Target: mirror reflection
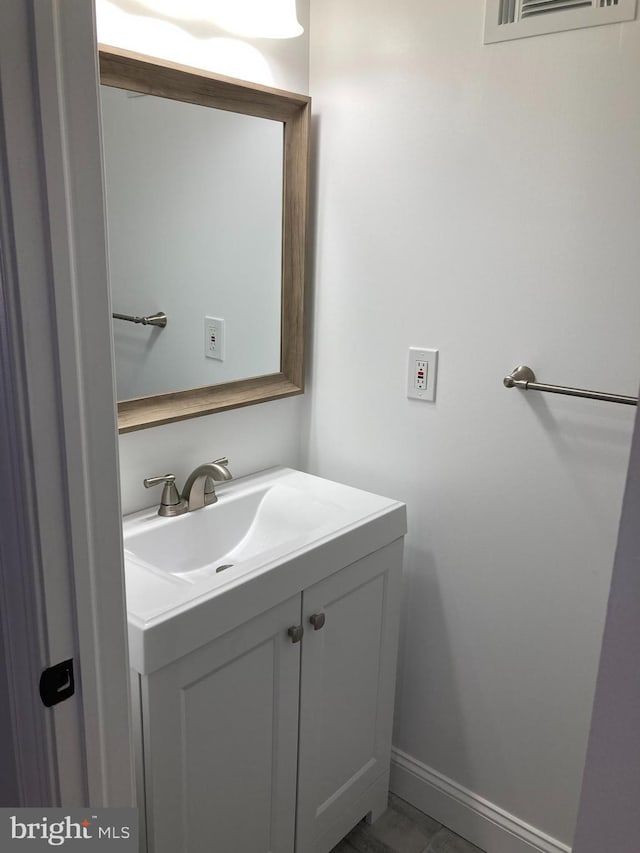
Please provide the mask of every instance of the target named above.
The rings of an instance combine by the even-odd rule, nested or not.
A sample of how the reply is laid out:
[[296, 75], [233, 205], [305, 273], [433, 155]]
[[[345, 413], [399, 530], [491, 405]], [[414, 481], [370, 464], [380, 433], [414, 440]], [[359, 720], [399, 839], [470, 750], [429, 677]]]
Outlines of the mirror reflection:
[[282, 246], [283, 126], [279, 121], [101, 86], [110, 269], [113, 311], [139, 318], [161, 311], [167, 315], [166, 327], [113, 320], [118, 400], [126, 400], [276, 373], [280, 370]]

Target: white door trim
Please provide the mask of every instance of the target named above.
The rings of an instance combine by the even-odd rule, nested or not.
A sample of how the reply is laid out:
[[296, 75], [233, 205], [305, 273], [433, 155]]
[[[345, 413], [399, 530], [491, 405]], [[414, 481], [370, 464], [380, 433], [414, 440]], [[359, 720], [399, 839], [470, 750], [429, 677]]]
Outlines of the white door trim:
[[617, 853], [637, 853], [640, 836], [640, 681], [638, 670], [638, 657], [640, 646], [640, 410], [636, 416], [605, 626], [576, 832], [573, 853], [598, 853], [605, 850]]
[[[11, 658], [32, 655], [24, 697], [34, 699], [34, 676], [42, 667], [73, 656], [78, 684], [76, 696], [47, 711], [40, 707], [32, 716], [39, 721], [40, 761], [48, 754], [47, 802], [63, 805], [130, 805], [134, 803], [117, 452], [102, 179], [93, 3], [80, 0], [4, 0], [0, 33], [0, 105], [3, 137], [1, 183], [4, 257], [3, 294], [6, 300], [3, 335], [8, 353], [2, 390], [11, 397], [13, 479], [18, 483], [19, 504], [15, 507], [14, 557], [22, 540], [21, 564], [9, 566], [3, 554], [3, 610], [11, 615], [9, 665], [17, 743], [22, 746], [33, 733], [25, 718], [39, 706], [17, 702], [25, 665]], [[22, 790], [29, 799], [37, 793], [31, 769], [22, 766]], [[29, 638], [30, 652], [23, 650], [23, 639]], [[16, 571], [24, 582], [15, 584]], [[36, 769], [46, 776], [45, 764]]]
[[[52, 716], [47, 715], [38, 695], [38, 675], [48, 659], [48, 647], [45, 626], [40, 616], [44, 608], [42, 584], [38, 582], [38, 572], [41, 568], [34, 494], [34, 472], [28, 444], [27, 402], [21, 380], [24, 370], [19, 350], [9, 338], [17, 327], [9, 284], [16, 279], [12, 254], [5, 250], [0, 253], [0, 437], [0, 481], [4, 494], [0, 519], [0, 613], [7, 672], [6, 713], [11, 721], [11, 731], [3, 731], [0, 737], [11, 738], [16, 767], [2, 769], [13, 777], [10, 787], [18, 789], [19, 804], [56, 802], [58, 798], [56, 778], [54, 774]], [[0, 156], [0, 247], [12, 246], [4, 156]], [[0, 125], [0, 155], [5, 151], [4, 136]], [[9, 744], [1, 753], [8, 755]]]

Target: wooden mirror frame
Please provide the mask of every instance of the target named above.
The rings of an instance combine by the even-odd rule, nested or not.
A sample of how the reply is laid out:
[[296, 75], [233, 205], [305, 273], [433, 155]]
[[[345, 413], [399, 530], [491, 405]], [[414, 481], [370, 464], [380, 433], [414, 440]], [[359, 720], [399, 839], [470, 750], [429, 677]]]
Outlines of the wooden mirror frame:
[[280, 372], [208, 386], [118, 402], [118, 429], [122, 433], [302, 393], [304, 389], [304, 328], [306, 232], [307, 228], [310, 97], [241, 81], [112, 47], [99, 46], [100, 82], [108, 86], [283, 122], [283, 155], [282, 285], [281, 292], [281, 353]]

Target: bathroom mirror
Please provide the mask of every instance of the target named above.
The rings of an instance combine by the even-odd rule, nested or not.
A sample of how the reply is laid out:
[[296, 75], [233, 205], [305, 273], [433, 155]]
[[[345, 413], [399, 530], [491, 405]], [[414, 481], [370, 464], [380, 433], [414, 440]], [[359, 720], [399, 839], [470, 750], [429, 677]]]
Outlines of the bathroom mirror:
[[297, 394], [303, 391], [305, 259], [310, 98], [252, 84], [109, 47], [100, 47], [109, 254], [114, 312], [139, 320], [161, 311], [167, 314], [166, 326], [113, 319], [120, 433]]

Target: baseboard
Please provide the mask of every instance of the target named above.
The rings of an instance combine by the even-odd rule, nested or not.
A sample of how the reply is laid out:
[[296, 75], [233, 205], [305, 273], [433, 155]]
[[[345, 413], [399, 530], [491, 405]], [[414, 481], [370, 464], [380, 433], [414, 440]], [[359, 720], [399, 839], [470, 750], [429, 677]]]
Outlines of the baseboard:
[[571, 853], [571, 848], [521, 820], [394, 747], [392, 756], [390, 790], [397, 795], [488, 853], [566, 853]]

